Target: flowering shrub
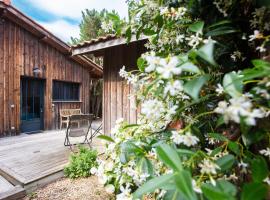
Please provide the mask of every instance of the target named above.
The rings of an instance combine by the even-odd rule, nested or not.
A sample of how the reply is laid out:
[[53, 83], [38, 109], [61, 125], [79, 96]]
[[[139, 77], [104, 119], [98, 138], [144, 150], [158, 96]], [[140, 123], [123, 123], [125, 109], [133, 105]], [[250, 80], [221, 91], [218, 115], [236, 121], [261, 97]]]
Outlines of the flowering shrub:
[[270, 150], [269, 146], [270, 136], [269, 118], [270, 110], [270, 63], [261, 59], [266, 55], [270, 41], [270, 10], [268, 1], [243, 0], [239, 1], [229, 0], [202, 1], [192, 0], [188, 1], [150, 0], [129, 0], [130, 22], [126, 23], [113, 19], [119, 29], [117, 34], [124, 30], [128, 41], [133, 33], [139, 37], [142, 33], [150, 38], [146, 46], [150, 50], [138, 59], [138, 71], [126, 72], [124, 67], [120, 70], [120, 75], [133, 85], [138, 104], [141, 108], [138, 124], [129, 124], [122, 120], [118, 120], [115, 127], [112, 131], [112, 138], [102, 136], [109, 141], [106, 151], [106, 161], [100, 161], [99, 167], [96, 173], [109, 190], [116, 193], [117, 199], [121, 200], [146, 198], [151, 199], [207, 199], [212, 200], [255, 199], [266, 199], [270, 184], [269, 171]]

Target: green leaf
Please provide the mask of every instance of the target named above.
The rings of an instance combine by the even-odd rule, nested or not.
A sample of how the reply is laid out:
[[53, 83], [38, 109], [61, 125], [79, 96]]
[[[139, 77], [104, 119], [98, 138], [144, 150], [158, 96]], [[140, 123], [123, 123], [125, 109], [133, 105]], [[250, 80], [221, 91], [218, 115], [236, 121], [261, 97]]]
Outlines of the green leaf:
[[166, 144], [160, 144], [156, 149], [158, 155], [161, 161], [163, 162], [169, 167], [176, 171], [178, 171], [182, 170], [182, 165], [179, 157], [176, 150], [175, 150], [170, 146]]
[[217, 139], [219, 141], [225, 141], [225, 142], [229, 140], [224, 136], [218, 133], [208, 133], [208, 136], [212, 138]]
[[179, 67], [183, 70], [181, 71], [184, 71], [192, 73], [200, 74], [201, 72], [197, 66], [190, 62], [187, 62], [183, 64]]
[[184, 86], [184, 91], [191, 96], [194, 100], [198, 100], [200, 91], [202, 87], [210, 78], [210, 76], [208, 75], [204, 75], [200, 76], [192, 80], [187, 82]]
[[140, 57], [140, 58], [137, 59], [137, 65], [140, 71], [143, 72], [145, 71], [146, 64], [147, 64], [145, 60], [144, 59]]
[[213, 41], [209, 41], [208, 43], [203, 46], [197, 51], [197, 55], [206, 61], [213, 65], [216, 65], [216, 63], [214, 59], [214, 43]]
[[237, 155], [241, 154], [240, 153], [239, 145], [235, 142], [230, 141], [228, 144], [228, 148]]
[[132, 37], [132, 33], [131, 26], [129, 26], [126, 31], [125, 36], [127, 39], [127, 43], [129, 43], [130, 42]]
[[236, 33], [241, 31], [236, 29], [235, 29], [232, 27], [221, 27], [219, 28], [218, 28], [214, 30], [212, 30], [206, 33], [206, 36], [219, 36], [227, 34]]
[[260, 183], [247, 183], [245, 184], [244, 184], [241, 195], [241, 200], [260, 200], [265, 199], [265, 198], [267, 194], [267, 188], [264, 184]]
[[139, 161], [138, 163], [139, 169], [141, 173], [146, 173], [150, 175], [153, 175], [153, 166], [150, 160], [144, 157], [142, 157]]
[[116, 142], [110, 137], [106, 135], [100, 135], [98, 136], [97, 137], [97, 138], [111, 142], [115, 143], [113, 142]]
[[189, 172], [185, 170], [180, 170], [182, 171], [177, 172], [174, 178], [175, 178], [175, 181], [177, 188], [181, 195], [184, 199], [189, 200], [196, 200], [197, 198], [197, 197], [193, 189], [192, 182], [192, 178], [190, 172]]
[[148, 181], [139, 188], [133, 193], [133, 197], [134, 199], [141, 198], [144, 194], [153, 192], [154, 191], [159, 188], [160, 188], [168, 183], [174, 176], [174, 174], [167, 174], [169, 175], [164, 175], [157, 177], [154, 178]]
[[218, 164], [221, 169], [221, 171], [225, 171], [231, 168], [233, 165], [235, 161], [235, 159], [233, 155], [227, 154], [229, 155], [226, 155], [222, 157], [217, 160], [216, 159], [217, 166]]
[[108, 18], [114, 21], [119, 22], [120, 20], [119, 16], [117, 14], [113, 13], [108, 13], [107, 16]]
[[223, 87], [226, 92], [231, 96], [234, 97], [238, 97], [242, 95], [243, 86], [242, 77], [238, 74], [234, 72], [230, 72], [225, 75], [223, 79]]
[[135, 154], [140, 155], [144, 154], [144, 150], [139, 147], [133, 143], [129, 141], [127, 142], [125, 142], [121, 144], [121, 152], [126, 154], [129, 155], [133, 155]]
[[234, 200], [237, 198], [233, 197], [236, 195], [237, 191], [236, 187], [234, 185], [227, 181], [223, 180], [218, 180], [215, 187], [212, 184], [208, 183], [203, 184], [202, 187], [203, 194], [210, 200]]
[[157, 33], [155, 31], [148, 28], [149, 29], [144, 29], [143, 32], [145, 36], [151, 36]]
[[211, 25], [208, 27], [209, 29], [218, 27], [224, 25], [232, 24], [233, 23], [229, 20], [224, 20], [220, 21]]
[[252, 160], [251, 167], [253, 182], [260, 182], [264, 180], [268, 175], [268, 173], [269, 173], [267, 164], [265, 160], [262, 156], [257, 156], [256, 158]]
[[195, 153], [193, 151], [185, 149], [177, 149], [178, 154], [181, 156], [188, 156], [189, 157], [194, 155]]
[[180, 193], [176, 190], [169, 190], [169, 192], [168, 190], [163, 198], [163, 200], [183, 200], [183, 197], [182, 199]]
[[270, 73], [270, 63], [266, 61], [257, 59], [258, 60], [252, 60], [252, 62], [255, 67], [249, 69], [245, 69], [241, 74], [243, 74], [244, 75], [243, 80], [250, 80], [261, 77], [268, 76]]
[[190, 31], [202, 34], [204, 25], [204, 22], [200, 21], [196, 22], [195, 23], [190, 25], [189, 28]]

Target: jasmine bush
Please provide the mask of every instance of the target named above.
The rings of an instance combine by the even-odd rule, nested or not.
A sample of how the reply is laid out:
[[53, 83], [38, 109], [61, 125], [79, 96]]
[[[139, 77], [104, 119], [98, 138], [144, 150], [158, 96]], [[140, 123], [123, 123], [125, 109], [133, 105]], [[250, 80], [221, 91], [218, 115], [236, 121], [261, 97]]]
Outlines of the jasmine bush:
[[64, 168], [64, 172], [65, 176], [73, 179], [76, 178], [82, 177], [86, 177], [90, 176], [90, 169], [96, 167], [97, 167], [97, 160], [96, 162], [97, 156], [97, 151], [92, 149], [87, 148], [82, 146], [79, 147], [79, 152], [77, 153], [73, 153], [70, 157], [70, 161], [68, 166]]
[[99, 167], [96, 173], [99, 177], [100, 181], [116, 193], [116, 198], [120, 200], [139, 199], [150, 197], [154, 199], [207, 199], [211, 200], [256, 199], [266, 199], [269, 191], [270, 129], [269, 125], [270, 103], [270, 64], [267, 60], [270, 37], [270, 2], [265, 0], [180, 0], [176, 1], [166, 0], [129, 0], [129, 22], [122, 21], [116, 16], [111, 16], [110, 28], [114, 29], [117, 34], [125, 34], [129, 42], [132, 34], [136, 34], [138, 38], [143, 35], [149, 37], [149, 41], [146, 45], [148, 52], [142, 55], [137, 61], [138, 71], [127, 72], [124, 67], [119, 71], [120, 76], [126, 79], [128, 84], [132, 84], [141, 113], [137, 124], [129, 124], [122, 119], [117, 120], [116, 126], [111, 133], [113, 138], [103, 137], [108, 140], [106, 153], [107, 159], [99, 162]]

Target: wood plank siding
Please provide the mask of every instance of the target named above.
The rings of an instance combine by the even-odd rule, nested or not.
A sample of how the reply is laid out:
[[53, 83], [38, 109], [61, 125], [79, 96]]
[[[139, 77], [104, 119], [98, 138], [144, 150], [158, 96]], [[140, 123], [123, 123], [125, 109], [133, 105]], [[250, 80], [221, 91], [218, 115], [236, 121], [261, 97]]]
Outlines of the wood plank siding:
[[136, 123], [138, 111], [136, 110], [135, 97], [129, 98], [129, 96], [132, 92], [132, 87], [129, 85], [119, 76], [119, 72], [123, 65], [126, 66], [126, 70], [129, 71], [137, 69], [137, 60], [145, 50], [144, 45], [145, 41], [139, 41], [125, 45], [121, 45], [105, 49], [104, 56], [103, 76], [104, 80], [103, 89], [103, 129], [105, 134], [110, 135], [111, 130], [115, 125], [115, 121], [120, 118], [124, 118], [126, 120], [131, 123]]
[[[41, 69], [41, 73], [36, 78], [43, 79], [45, 84], [44, 105], [44, 126], [45, 130], [58, 128], [59, 110], [65, 108], [81, 108], [83, 113], [89, 113], [89, 102], [90, 95], [89, 91], [90, 85], [90, 70], [76, 62], [67, 55], [66, 55], [42, 40], [27, 30], [7, 19], [0, 18], [0, 101], [0, 137], [20, 133], [20, 81], [22, 77], [33, 77], [33, 68], [38, 65]], [[53, 80], [59, 80], [80, 83], [80, 102], [72, 102], [68, 103], [64, 102], [52, 102], [52, 86]]]

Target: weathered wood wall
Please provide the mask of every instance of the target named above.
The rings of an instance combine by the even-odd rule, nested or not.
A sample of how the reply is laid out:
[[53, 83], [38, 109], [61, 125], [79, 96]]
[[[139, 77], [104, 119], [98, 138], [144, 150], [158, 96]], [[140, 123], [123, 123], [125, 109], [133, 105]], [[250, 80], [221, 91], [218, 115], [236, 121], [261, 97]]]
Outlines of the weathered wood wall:
[[126, 120], [131, 123], [136, 123], [137, 119], [137, 111], [135, 105], [135, 97], [129, 98], [129, 96], [132, 92], [132, 88], [119, 76], [119, 72], [123, 65], [125, 66], [127, 71], [130, 71], [137, 68], [136, 66], [137, 60], [143, 52], [145, 52], [144, 42], [135, 42], [128, 45], [123, 45], [109, 48], [105, 50], [104, 59], [103, 76], [104, 80], [103, 89], [103, 129], [105, 134], [110, 135], [110, 131], [115, 125], [115, 121], [120, 118], [124, 118]]
[[[89, 112], [89, 100], [90, 96], [89, 92], [90, 84], [90, 74], [89, 70], [83, 67], [69, 58], [68, 55], [65, 55], [51, 46], [47, 44], [29, 32], [17, 25], [7, 19], [0, 19], [0, 100], [0, 137], [12, 134], [18, 134], [20, 131], [20, 80], [22, 76], [30, 77], [34, 76], [32, 71], [34, 66], [44, 67], [44, 68], [38, 78], [45, 79], [44, 114], [44, 125], [45, 129], [52, 129], [58, 126], [57, 121], [59, 117], [59, 110], [63, 108], [81, 108], [84, 113]], [[81, 97], [81, 102], [71, 103], [60, 103], [52, 102], [52, 80], [60, 80], [81, 83], [80, 93]], [[12, 103], [15, 107], [11, 108]], [[51, 105], [55, 105], [54, 109]]]

